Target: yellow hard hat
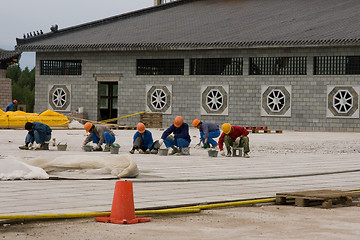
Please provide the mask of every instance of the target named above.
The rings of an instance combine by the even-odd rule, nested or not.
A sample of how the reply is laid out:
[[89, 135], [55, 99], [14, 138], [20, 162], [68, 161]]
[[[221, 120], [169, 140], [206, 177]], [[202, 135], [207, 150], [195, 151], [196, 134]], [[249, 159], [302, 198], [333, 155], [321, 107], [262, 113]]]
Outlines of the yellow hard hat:
[[200, 123], [200, 120], [198, 119], [194, 119], [192, 124], [194, 124], [192, 125], [196, 128]]
[[93, 125], [91, 122], [86, 122], [84, 126], [84, 129], [87, 131], [85, 132], [89, 132]]
[[231, 124], [229, 123], [224, 123], [222, 126], [222, 130], [225, 134], [229, 134], [231, 131]]
[[139, 132], [140, 133], [144, 133], [145, 131], [145, 125], [142, 123], [138, 123], [137, 125], [137, 129]]

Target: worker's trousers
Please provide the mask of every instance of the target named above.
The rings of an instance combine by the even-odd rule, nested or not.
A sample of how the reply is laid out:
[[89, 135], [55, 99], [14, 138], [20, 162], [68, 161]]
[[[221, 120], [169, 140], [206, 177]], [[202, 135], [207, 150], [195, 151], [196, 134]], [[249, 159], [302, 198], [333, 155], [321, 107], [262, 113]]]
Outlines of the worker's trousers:
[[246, 153], [250, 152], [249, 143], [249, 138], [246, 136], [241, 137], [240, 141], [239, 146], [236, 146], [236, 144], [234, 140], [228, 135], [227, 134], [224, 138], [224, 143], [227, 149], [227, 151], [230, 151], [231, 149], [231, 147], [239, 147], [244, 149], [244, 153]]
[[34, 143], [34, 141], [39, 144], [43, 144], [51, 139], [51, 133], [49, 134], [45, 134], [40, 132], [36, 130], [32, 130], [33, 133], [28, 133], [25, 139], [25, 143], [27, 144], [30, 143]]
[[[107, 144], [111, 144], [115, 142], [115, 136], [113, 136], [108, 132], [104, 132], [104, 139], [105, 139], [104, 143]], [[97, 137], [95, 133], [92, 133], [92, 137], [93, 143], [99, 143], [100, 139], [100, 138]]]
[[[220, 136], [220, 130], [217, 130], [209, 132], [209, 138], [208, 136], [207, 144], [209, 144], [213, 147], [218, 143], [212, 138], [216, 138]], [[205, 136], [204, 132], [200, 132], [200, 136], [202, 143], [205, 143]]]
[[165, 144], [167, 148], [170, 147], [177, 146], [180, 150], [184, 147], [187, 147], [191, 144], [188, 141], [182, 138], [172, 139], [168, 137], [164, 140], [164, 144]]

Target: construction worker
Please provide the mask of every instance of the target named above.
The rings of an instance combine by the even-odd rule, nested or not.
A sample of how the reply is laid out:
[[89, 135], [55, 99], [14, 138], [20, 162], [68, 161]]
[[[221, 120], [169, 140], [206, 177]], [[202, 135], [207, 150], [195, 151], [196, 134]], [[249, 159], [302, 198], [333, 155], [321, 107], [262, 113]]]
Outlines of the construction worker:
[[[25, 139], [25, 145], [18, 148], [25, 150], [35, 148], [35, 150], [49, 150], [49, 145], [45, 142], [50, 140], [51, 138], [52, 129], [47, 125], [39, 122], [35, 122], [31, 123], [32, 122], [27, 122], [25, 125], [25, 129], [29, 131]], [[39, 145], [34, 147], [33, 146], [34, 142], [35, 142]]]
[[231, 148], [238, 147], [243, 147], [244, 149], [244, 155], [242, 155], [246, 158], [250, 158], [249, 157], [248, 153], [250, 152], [248, 135], [249, 133], [246, 128], [238, 126], [231, 126], [230, 123], [224, 123], [222, 126], [222, 130], [223, 132], [220, 137], [219, 140], [219, 148], [221, 152], [222, 155], [225, 156], [225, 153], [223, 149], [223, 144], [224, 142], [227, 150], [227, 152], [226, 156], [229, 157], [232, 155]]
[[[93, 151], [100, 151], [109, 152], [111, 147], [115, 141], [115, 135], [107, 126], [103, 125], [96, 125], [96, 126], [90, 122], [86, 122], [88, 123], [85, 123], [84, 128], [88, 134], [89, 133], [90, 133], [87, 137], [83, 143], [83, 146], [92, 141], [92, 142], [97, 144], [94, 148], [93, 146]], [[105, 147], [103, 151], [102, 147], [102, 144], [105, 143]]]
[[6, 112], [10, 111], [14, 111], [16, 106], [17, 106], [18, 102], [17, 100], [14, 100], [6, 106], [5, 111]]
[[148, 131], [143, 123], [138, 123], [137, 126], [137, 132], [134, 134], [133, 139], [133, 146], [131, 150], [130, 151], [131, 154], [134, 154], [135, 150], [138, 150], [140, 154], [144, 154], [143, 153], [147, 154], [151, 153], [153, 154], [157, 154], [160, 146], [158, 146], [159, 144], [157, 140], [154, 144], [152, 134], [149, 130]]
[[203, 148], [208, 148], [211, 146], [210, 145], [214, 148], [218, 145], [216, 141], [212, 138], [216, 138], [220, 136], [220, 133], [219, 126], [213, 123], [209, 122], [202, 122], [198, 119], [194, 119], [193, 122], [193, 126], [198, 129], [199, 129], [200, 133], [201, 142], [203, 143]]
[[[188, 124], [184, 122], [183, 118], [181, 116], [177, 116], [174, 121], [174, 125], [173, 123], [169, 128], [164, 131], [159, 141], [160, 147], [164, 142], [167, 148], [171, 146], [172, 150], [173, 151], [169, 154], [172, 155], [176, 154], [180, 155], [186, 155], [190, 153], [183, 151], [183, 147], [187, 147], [190, 145], [191, 139], [189, 133], [189, 128]], [[170, 136], [170, 134], [174, 134], [174, 136]]]

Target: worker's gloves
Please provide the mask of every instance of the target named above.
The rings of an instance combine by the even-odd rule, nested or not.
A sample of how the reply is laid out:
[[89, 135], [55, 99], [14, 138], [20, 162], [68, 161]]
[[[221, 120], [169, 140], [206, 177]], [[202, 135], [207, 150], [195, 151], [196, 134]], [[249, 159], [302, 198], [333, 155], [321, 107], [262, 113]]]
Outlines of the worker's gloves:
[[37, 150], [41, 150], [41, 144], [34, 144], [34, 149]]
[[33, 145], [34, 144], [30, 143], [27, 145], [29, 150], [33, 149]]
[[161, 139], [158, 141], [160, 146], [162, 146], [162, 145], [164, 141], [165, 140]]
[[223, 156], [225, 156], [225, 151], [223, 149], [221, 152], [222, 157]]
[[235, 146], [238, 147], [239, 147], [240, 143], [241, 137], [237, 137], [235, 141]]

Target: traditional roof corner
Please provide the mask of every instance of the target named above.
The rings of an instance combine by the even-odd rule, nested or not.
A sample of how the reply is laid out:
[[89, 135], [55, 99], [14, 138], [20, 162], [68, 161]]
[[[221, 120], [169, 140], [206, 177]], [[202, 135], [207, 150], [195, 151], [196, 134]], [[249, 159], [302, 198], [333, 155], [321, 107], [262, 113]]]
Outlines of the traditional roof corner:
[[0, 69], [5, 69], [9, 66], [15, 63], [18, 63], [21, 56], [21, 52], [17, 51], [13, 51], [5, 50], [0, 48]]

